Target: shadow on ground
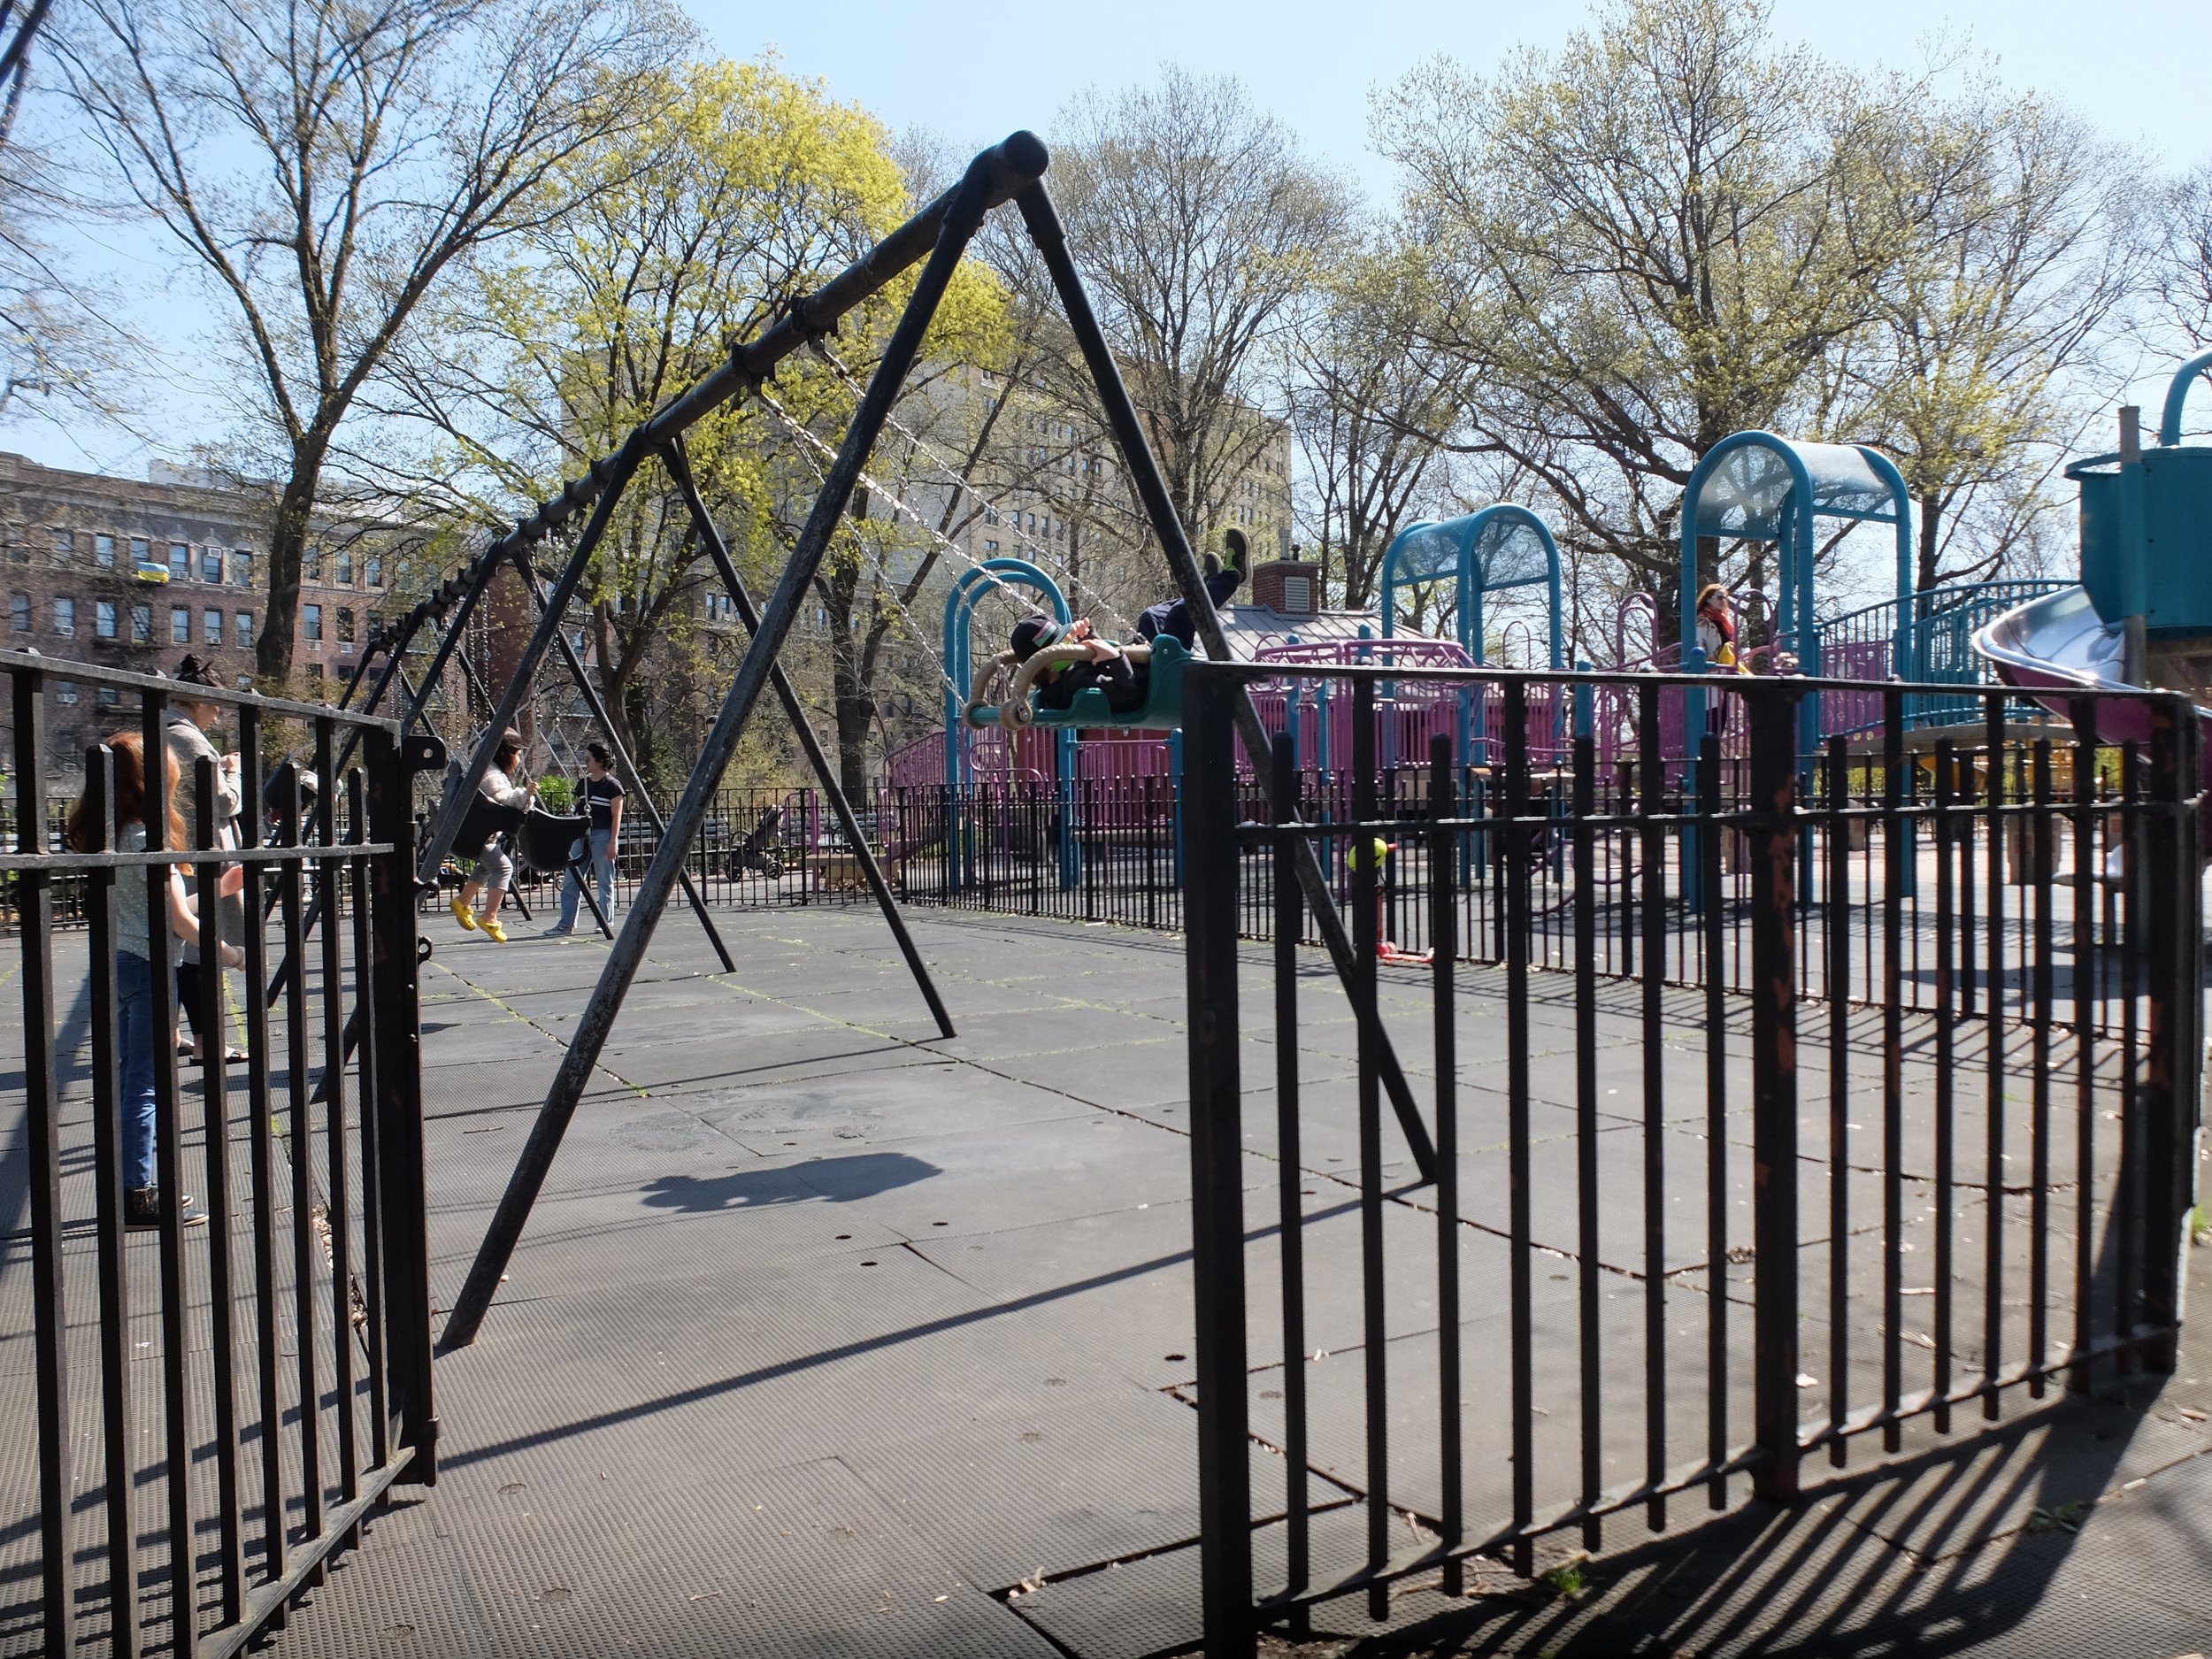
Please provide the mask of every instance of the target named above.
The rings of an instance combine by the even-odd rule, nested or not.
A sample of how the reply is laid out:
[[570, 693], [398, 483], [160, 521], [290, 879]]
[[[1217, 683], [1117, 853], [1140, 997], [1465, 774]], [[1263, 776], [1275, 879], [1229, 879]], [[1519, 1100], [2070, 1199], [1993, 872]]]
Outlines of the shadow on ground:
[[674, 1174], [655, 1179], [643, 1189], [642, 1202], [648, 1206], [694, 1213], [713, 1213], [756, 1207], [817, 1202], [848, 1202], [872, 1197], [941, 1174], [936, 1165], [902, 1154], [870, 1153], [811, 1160], [796, 1171], [784, 1168], [737, 1171], [709, 1179]]
[[2024, 1655], [2067, 1652], [2177, 1659], [2212, 1645], [2212, 1461], [2172, 1432], [2176, 1391], [2139, 1387], [2131, 1401], [2076, 1402], [1826, 1486], [1788, 1507], [1757, 1502], [1724, 1518], [1581, 1563], [1578, 1594], [1524, 1584], [1489, 1564], [1471, 1563], [1467, 1597], [1447, 1597], [1434, 1578], [1399, 1586], [1389, 1629], [1372, 1632], [1355, 1600], [1312, 1609], [1310, 1641], [1267, 1640], [1262, 1650], [1276, 1659], [1386, 1659], [1470, 1655]]

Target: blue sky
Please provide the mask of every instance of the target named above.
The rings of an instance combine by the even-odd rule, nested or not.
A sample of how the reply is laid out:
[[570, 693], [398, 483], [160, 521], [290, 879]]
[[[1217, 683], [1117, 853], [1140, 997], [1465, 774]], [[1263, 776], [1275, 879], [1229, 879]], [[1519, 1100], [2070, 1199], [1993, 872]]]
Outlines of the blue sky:
[[[1113, 87], [1150, 78], [1163, 60], [1243, 77], [1257, 102], [1295, 127], [1313, 155], [1386, 195], [1389, 173], [1366, 149], [1367, 93], [1438, 52], [1486, 67], [1517, 45], [1553, 46], [1588, 14], [1582, 5], [1365, 0], [1327, 7], [1310, 0], [1114, 0], [1108, 5], [1017, 8], [949, 0], [767, 8], [692, 2], [714, 48], [737, 58], [773, 47], [789, 70], [823, 78], [838, 96], [864, 104], [896, 127], [923, 127], [963, 149], [1027, 126], [1050, 140], [1055, 113], [1087, 86]], [[2085, 27], [2083, 8], [2036, 0], [1862, 0], [1854, 4], [1777, 0], [1776, 33], [1856, 66], [1917, 66], [1932, 35], [1963, 41], [1993, 58], [2006, 81], [2062, 100], [2159, 165], [2183, 165], [2212, 157], [2202, 67], [2212, 61], [2212, 4], [2203, 0], [2106, 0]], [[133, 438], [85, 426], [62, 429], [20, 419], [0, 425], [0, 444], [50, 464], [143, 475], [149, 451]], [[156, 331], [178, 345], [183, 375], [150, 391], [177, 453], [211, 431], [217, 412], [188, 383], [194, 307], [180, 294], [161, 305]], [[160, 288], [158, 268], [141, 263], [127, 274], [149, 288]]]

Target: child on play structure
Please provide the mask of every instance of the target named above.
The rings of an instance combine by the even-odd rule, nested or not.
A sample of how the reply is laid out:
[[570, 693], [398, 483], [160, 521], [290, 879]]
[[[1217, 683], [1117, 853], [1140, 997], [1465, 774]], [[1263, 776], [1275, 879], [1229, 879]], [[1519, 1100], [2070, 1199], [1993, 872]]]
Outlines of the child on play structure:
[[[1017, 663], [1025, 663], [1037, 651], [1056, 644], [1084, 644], [1089, 655], [1040, 676], [1037, 703], [1041, 709], [1070, 709], [1079, 692], [1094, 687], [1104, 692], [1110, 710], [1118, 714], [1133, 712], [1145, 705], [1148, 675], [1147, 667], [1131, 660], [1118, 643], [1097, 635], [1087, 616], [1064, 625], [1039, 611], [1023, 618], [1013, 628], [1010, 644]], [[1195, 620], [1187, 599], [1179, 598], [1149, 606], [1137, 618], [1137, 638], [1147, 643], [1162, 637], [1174, 638], [1187, 651], [1195, 648]], [[1227, 563], [1208, 554], [1205, 586], [1210, 603], [1218, 607], [1241, 585], [1245, 553], [1241, 542], [1231, 544]]]
[[1730, 593], [1724, 584], [1711, 581], [1701, 590], [1697, 599], [1695, 618], [1698, 644], [1704, 654], [1708, 668], [1715, 672], [1745, 673], [1751, 672], [1739, 653], [1738, 629]]

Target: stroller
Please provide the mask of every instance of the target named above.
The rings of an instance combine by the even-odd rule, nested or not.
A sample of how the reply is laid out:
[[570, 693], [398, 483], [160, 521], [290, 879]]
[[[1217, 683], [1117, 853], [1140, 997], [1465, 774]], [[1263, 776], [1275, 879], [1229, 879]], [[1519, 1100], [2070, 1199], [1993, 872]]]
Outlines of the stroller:
[[749, 873], [757, 873], [771, 879], [780, 877], [784, 869], [781, 832], [785, 816], [785, 807], [779, 803], [764, 808], [753, 831], [730, 856], [727, 875], [733, 881]]

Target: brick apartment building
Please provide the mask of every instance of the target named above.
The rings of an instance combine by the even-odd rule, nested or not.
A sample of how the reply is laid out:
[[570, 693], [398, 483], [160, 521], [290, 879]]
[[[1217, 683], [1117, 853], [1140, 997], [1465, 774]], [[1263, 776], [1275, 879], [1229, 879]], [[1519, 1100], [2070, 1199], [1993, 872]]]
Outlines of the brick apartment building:
[[[0, 577], [7, 608], [0, 641], [48, 657], [142, 673], [171, 672], [188, 651], [211, 660], [232, 684], [250, 681], [266, 601], [266, 546], [276, 493], [268, 487], [227, 484], [155, 463], [144, 481], [47, 467], [14, 454], [0, 453]], [[310, 683], [342, 683], [366, 634], [368, 613], [392, 590], [402, 548], [351, 528], [311, 548], [303, 570], [294, 655]], [[86, 747], [135, 715], [134, 701], [56, 673], [46, 692], [47, 763], [58, 787], [79, 774]], [[0, 711], [0, 764], [12, 769], [16, 757], [12, 720]]]

